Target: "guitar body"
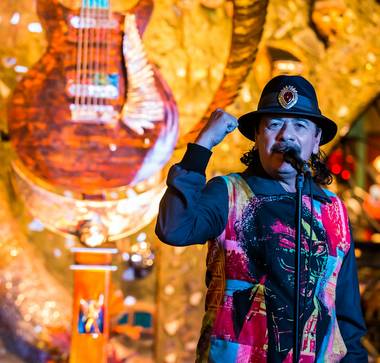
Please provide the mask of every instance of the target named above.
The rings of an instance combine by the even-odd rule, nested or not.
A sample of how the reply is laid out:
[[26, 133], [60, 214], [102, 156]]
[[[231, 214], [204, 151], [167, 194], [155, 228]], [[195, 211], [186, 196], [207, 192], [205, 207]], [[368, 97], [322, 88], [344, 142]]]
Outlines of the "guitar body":
[[[122, 109], [128, 101], [128, 82], [135, 75], [128, 73], [123, 48], [125, 14], [99, 12], [99, 28], [94, 30], [90, 24], [79, 29], [80, 10], [70, 10], [54, 0], [37, 0], [38, 14], [46, 31], [48, 44], [46, 51], [41, 58], [28, 72], [15, 89], [9, 105], [9, 130], [12, 143], [22, 163], [36, 176], [58, 187], [90, 194], [101, 189], [133, 185], [157, 172], [170, 156], [169, 148], [174, 148], [177, 135], [177, 109], [170, 90], [154, 66], [150, 65], [153, 72], [153, 85], [163, 108], [162, 118], [154, 120], [153, 127], [143, 129], [143, 133], [137, 133], [121, 121]], [[151, 1], [142, 0], [132, 11], [140, 37], [148, 22], [153, 6]], [[170, 144], [164, 156], [156, 146], [163, 143]]]

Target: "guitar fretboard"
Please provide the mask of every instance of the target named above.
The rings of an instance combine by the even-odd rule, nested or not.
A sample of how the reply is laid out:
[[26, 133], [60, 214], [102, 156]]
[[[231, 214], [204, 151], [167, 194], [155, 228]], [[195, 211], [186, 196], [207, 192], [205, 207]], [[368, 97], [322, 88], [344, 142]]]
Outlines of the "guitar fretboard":
[[81, 10], [79, 16], [73, 16], [70, 20], [71, 26], [76, 30], [78, 35], [76, 72], [74, 77], [70, 79], [67, 89], [68, 95], [75, 99], [70, 107], [72, 120], [76, 122], [108, 122], [114, 110], [110, 110], [109, 100], [116, 100], [119, 96], [119, 82], [118, 75], [109, 71], [110, 57], [108, 46], [110, 42], [110, 34], [118, 25], [117, 21], [112, 18], [110, 11], [110, 4], [109, 0], [82, 0]]

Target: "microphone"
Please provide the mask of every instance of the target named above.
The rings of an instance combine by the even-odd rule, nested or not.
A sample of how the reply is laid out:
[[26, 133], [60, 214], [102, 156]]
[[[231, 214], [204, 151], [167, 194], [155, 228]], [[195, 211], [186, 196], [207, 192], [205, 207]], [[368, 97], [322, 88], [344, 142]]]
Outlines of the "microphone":
[[295, 170], [300, 173], [309, 174], [311, 174], [311, 171], [308, 162], [307, 162], [301, 158], [299, 149], [292, 145], [287, 145], [287, 146], [283, 151], [283, 156], [285, 161], [292, 165]]

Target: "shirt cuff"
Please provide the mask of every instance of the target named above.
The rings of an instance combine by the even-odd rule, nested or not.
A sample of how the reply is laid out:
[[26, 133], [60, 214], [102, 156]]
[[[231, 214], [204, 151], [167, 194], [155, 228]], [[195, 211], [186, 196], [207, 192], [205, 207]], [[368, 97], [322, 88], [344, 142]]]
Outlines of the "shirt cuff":
[[210, 158], [212, 154], [210, 150], [202, 146], [192, 143], [187, 144], [187, 149], [183, 157], [181, 162], [178, 164], [185, 170], [197, 172], [201, 174], [205, 175], [205, 171]]

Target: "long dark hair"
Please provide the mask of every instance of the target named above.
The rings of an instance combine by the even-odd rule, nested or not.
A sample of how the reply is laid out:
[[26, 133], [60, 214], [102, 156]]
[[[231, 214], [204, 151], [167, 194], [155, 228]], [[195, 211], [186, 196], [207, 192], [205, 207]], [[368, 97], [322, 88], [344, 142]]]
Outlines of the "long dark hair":
[[[310, 160], [310, 164], [312, 171], [314, 183], [315, 182], [320, 185], [328, 185], [332, 183], [333, 179], [332, 175], [326, 164], [326, 156], [324, 152], [320, 150], [317, 154], [312, 154]], [[241, 162], [250, 168], [254, 168], [257, 163], [260, 163], [259, 155], [257, 150], [253, 147], [251, 150], [243, 154], [243, 155], [240, 159]]]

